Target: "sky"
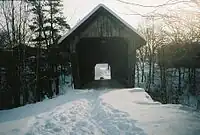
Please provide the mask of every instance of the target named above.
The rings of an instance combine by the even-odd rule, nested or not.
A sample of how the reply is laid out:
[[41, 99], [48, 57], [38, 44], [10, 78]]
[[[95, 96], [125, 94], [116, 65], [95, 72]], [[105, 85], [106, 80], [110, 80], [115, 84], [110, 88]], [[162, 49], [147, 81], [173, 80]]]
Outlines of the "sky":
[[[63, 0], [64, 8], [64, 14], [67, 18], [68, 22], [72, 28], [78, 21], [79, 21], [89, 13], [94, 8], [99, 4], [103, 4], [105, 5], [112, 10], [129, 24], [136, 28], [138, 25], [138, 24], [142, 22], [142, 17], [137, 15], [126, 15], [128, 14], [136, 12], [140, 14], [143, 14], [148, 13], [154, 10], [154, 8], [147, 8], [135, 6], [131, 6], [126, 4], [124, 4], [116, 0]], [[145, 5], [157, 5], [162, 4], [166, 2], [166, 0], [128, 0], [131, 2], [137, 3]], [[129, 1], [127, 0], [126, 0], [123, 1]]]

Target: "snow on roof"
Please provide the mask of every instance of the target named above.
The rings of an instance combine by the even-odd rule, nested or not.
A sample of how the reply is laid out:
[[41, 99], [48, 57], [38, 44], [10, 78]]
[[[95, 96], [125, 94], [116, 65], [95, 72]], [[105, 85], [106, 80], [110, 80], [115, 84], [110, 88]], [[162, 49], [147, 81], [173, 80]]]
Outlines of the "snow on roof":
[[94, 8], [91, 12], [80, 21], [71, 29], [69, 29], [71, 30], [59, 39], [58, 44], [59, 44], [73, 32], [88, 19], [91, 15], [95, 13], [98, 9], [103, 8], [113, 15], [114, 16], [123, 23], [123, 24], [134, 32], [145, 40], [145, 39], [142, 35], [138, 33], [136, 29], [134, 28], [120, 17], [110, 9], [103, 4], [100, 4]]

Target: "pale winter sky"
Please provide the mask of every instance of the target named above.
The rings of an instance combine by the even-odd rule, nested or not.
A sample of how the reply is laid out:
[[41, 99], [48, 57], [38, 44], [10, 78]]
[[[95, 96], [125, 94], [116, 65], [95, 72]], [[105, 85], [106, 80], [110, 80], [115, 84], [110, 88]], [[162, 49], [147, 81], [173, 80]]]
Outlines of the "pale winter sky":
[[[101, 3], [106, 5], [106, 6], [112, 10], [131, 25], [134, 27], [138, 27], [136, 26], [141, 22], [142, 22], [141, 16], [135, 15], [124, 15], [136, 12], [142, 14], [148, 13], [156, 9], [154, 8], [148, 8], [135, 6], [131, 6], [126, 4], [124, 4], [116, 0], [63, 0], [64, 2], [64, 13], [67, 18], [68, 18], [68, 22], [72, 27], [85, 16], [94, 8], [99, 4]], [[145, 5], [151, 5], [153, 6], [162, 4], [167, 2], [169, 0], [125, 0], [123, 1], [127, 1]], [[157, 8], [157, 10], [162, 10], [162, 8]], [[166, 7], [169, 8], [171, 7]]]
[[[153, 10], [152, 8], [136, 7], [124, 4], [121, 3], [116, 0], [63, 0], [64, 2], [64, 13], [66, 17], [68, 17], [69, 22], [68, 23], [72, 26], [73, 26], [81, 19], [85, 16], [94, 8], [99, 4], [101, 3], [106, 5], [106, 6], [112, 10], [117, 14], [131, 25], [134, 27], [136, 27], [139, 22], [141, 22], [141, 17], [137, 15], [126, 15], [122, 13], [124, 13], [128, 14], [133, 13], [135, 13], [131, 11], [135, 11], [141, 14], [147, 13], [152, 11]], [[156, 5], [161, 4], [166, 2], [166, 0], [129, 0], [131, 2], [147, 5]]]

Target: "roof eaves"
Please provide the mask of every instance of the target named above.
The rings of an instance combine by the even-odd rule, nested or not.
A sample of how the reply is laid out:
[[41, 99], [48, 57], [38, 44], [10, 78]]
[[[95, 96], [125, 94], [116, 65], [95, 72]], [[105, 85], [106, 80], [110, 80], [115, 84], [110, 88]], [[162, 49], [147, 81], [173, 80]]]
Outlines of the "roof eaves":
[[101, 7], [102, 7], [102, 4], [100, 4], [96, 7], [87, 15], [80, 21], [71, 29], [70, 30], [69, 32], [68, 32], [63, 36], [59, 39], [58, 44], [59, 44], [67, 37], [74, 31], [82, 24], [94, 13]]
[[119, 20], [127, 27], [137, 34], [139, 36], [145, 41], [146, 41], [144, 37], [139, 33], [138, 33], [136, 29], [134, 28], [120, 17], [110, 9], [103, 4], [100, 4], [97, 6], [87, 15], [79, 22], [71, 29], [69, 29], [71, 30], [59, 39], [58, 44], [62, 43], [62, 41], [75, 31], [78, 27], [82, 24], [93, 14], [100, 8], [102, 7], [112, 14], [114, 16]]

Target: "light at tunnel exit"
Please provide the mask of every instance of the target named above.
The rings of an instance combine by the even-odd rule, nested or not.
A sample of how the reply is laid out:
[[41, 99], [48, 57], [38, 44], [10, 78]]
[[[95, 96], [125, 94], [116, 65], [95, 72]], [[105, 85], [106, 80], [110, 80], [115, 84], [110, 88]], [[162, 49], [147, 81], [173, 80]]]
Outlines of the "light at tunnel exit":
[[96, 64], [95, 67], [95, 76], [94, 80], [107, 80], [111, 79], [111, 68], [109, 64], [105, 63], [100, 63], [102, 64]]

